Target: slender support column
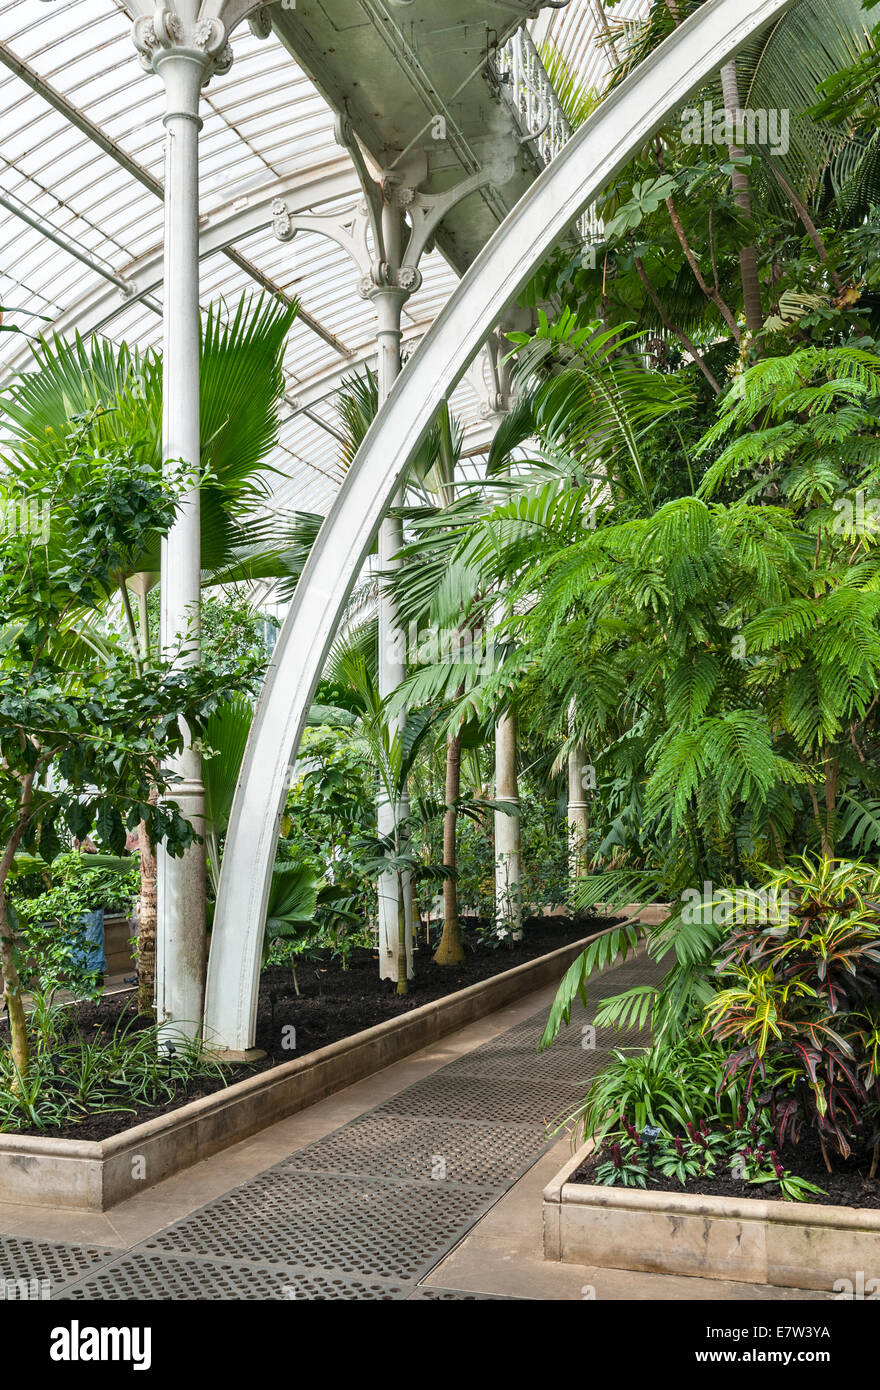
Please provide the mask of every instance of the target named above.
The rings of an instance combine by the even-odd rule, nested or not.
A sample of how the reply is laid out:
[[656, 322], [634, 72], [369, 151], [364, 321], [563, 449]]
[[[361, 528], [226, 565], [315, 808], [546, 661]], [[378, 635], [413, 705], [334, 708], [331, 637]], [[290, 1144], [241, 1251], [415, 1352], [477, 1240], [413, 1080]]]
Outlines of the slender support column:
[[587, 850], [590, 804], [584, 797], [591, 771], [583, 746], [579, 745], [570, 751], [568, 759], [568, 802], [567, 813], [570, 851], [569, 858], [571, 878], [575, 879], [583, 877], [587, 872]]
[[[155, 65], [166, 84], [165, 268], [163, 374], [163, 457], [198, 465], [200, 457], [199, 386], [200, 323], [198, 293], [198, 173], [199, 95], [204, 68], [197, 56], [171, 50], [157, 58]], [[172, 858], [161, 846], [158, 853], [157, 1018], [173, 1032], [198, 1035], [203, 1012], [206, 963], [205, 893], [205, 847], [202, 841], [180, 858]], [[196, 485], [188, 491], [178, 517], [162, 545], [161, 572], [160, 640], [163, 652], [186, 666], [200, 662], [200, 495]], [[181, 780], [174, 788], [174, 800], [201, 836], [204, 829], [204, 791], [199, 753], [188, 745], [175, 760], [172, 769]]]
[[496, 812], [494, 818], [496, 874], [496, 924], [511, 931], [514, 940], [522, 939], [522, 924], [519, 799], [518, 793], [516, 720], [514, 715], [506, 714], [496, 723], [495, 772], [495, 799], [510, 806], [514, 814]]
[[[409, 291], [394, 283], [374, 288], [370, 295], [375, 306], [378, 365], [378, 400], [381, 409], [401, 371], [401, 316]], [[384, 699], [400, 685], [406, 675], [406, 641], [392, 596], [382, 591], [378, 603], [379, 693]], [[380, 875], [378, 886], [380, 977], [397, 980], [398, 975], [399, 932], [398, 927], [398, 890], [396, 874]], [[401, 518], [388, 514], [382, 521], [379, 532], [379, 566], [386, 574], [396, 568], [395, 557], [404, 545]], [[397, 208], [385, 205], [382, 218], [383, 238], [387, 265], [394, 270], [400, 265], [402, 220]], [[383, 800], [377, 806], [379, 833], [390, 835], [397, 819], [409, 816], [408, 798], [403, 798], [397, 807]], [[410, 878], [406, 875], [404, 881], [406, 928], [407, 974], [413, 977], [413, 893]], [[397, 719], [397, 726], [402, 732], [407, 718], [402, 710]], [[402, 502], [403, 488], [394, 497], [394, 506]]]
[[[163, 458], [175, 469], [181, 459], [195, 471], [174, 524], [161, 547], [160, 643], [163, 654], [184, 667], [200, 662], [200, 495], [195, 474], [200, 462], [200, 347], [198, 177], [199, 98], [201, 88], [216, 68], [227, 69], [232, 60], [222, 23], [217, 19], [198, 21], [191, 0], [182, 0], [179, 11], [159, 10], [153, 18], [134, 22], [134, 39], [145, 65], [161, 76], [166, 95], [165, 227], [164, 231]], [[158, 855], [156, 979], [157, 1019], [167, 1042], [174, 1035], [199, 1036], [203, 1016], [207, 950], [205, 916], [205, 849], [203, 841], [176, 859], [160, 847]], [[204, 830], [204, 790], [199, 752], [189, 743], [170, 764], [178, 779], [171, 795], [200, 836]]]

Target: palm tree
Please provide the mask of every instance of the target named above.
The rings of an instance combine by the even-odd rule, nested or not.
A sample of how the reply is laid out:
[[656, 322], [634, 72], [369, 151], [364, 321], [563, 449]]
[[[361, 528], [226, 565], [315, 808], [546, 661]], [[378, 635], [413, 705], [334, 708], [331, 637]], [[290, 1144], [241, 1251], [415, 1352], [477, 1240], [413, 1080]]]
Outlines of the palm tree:
[[[461, 453], [462, 431], [444, 405], [411, 465], [407, 479], [408, 499], [405, 517], [440, 514], [454, 505], [457, 469]], [[444, 882], [444, 930], [435, 958], [438, 964], [456, 964], [465, 958], [459, 930], [457, 888], [455, 879], [456, 827], [460, 790], [461, 730], [450, 732], [446, 744], [446, 805], [444, 831], [444, 863], [452, 870]], [[344, 432], [343, 463], [349, 465], [380, 407], [376, 377], [370, 371], [347, 379], [337, 398], [336, 407]], [[367, 671], [375, 667], [376, 624], [369, 620], [336, 646], [327, 667], [338, 679], [349, 669], [359, 643], [366, 642], [373, 650], [359, 653]], [[379, 585], [392, 585], [395, 607], [400, 604], [399, 569], [379, 577]], [[430, 608], [411, 606], [411, 592], [407, 597], [407, 622], [430, 619]], [[356, 609], [369, 594], [366, 585], [353, 599], [348, 609]], [[403, 870], [401, 880], [408, 901], [412, 899], [408, 870]], [[408, 787], [402, 788], [401, 815], [407, 819]], [[310, 519], [302, 518], [300, 534], [307, 540]], [[406, 704], [394, 701], [393, 712], [398, 715]], [[405, 585], [408, 589], [413, 572], [407, 571]], [[380, 777], [383, 796], [387, 788]], [[406, 557], [406, 548], [398, 558]]]
[[[449, 507], [415, 510], [407, 517], [412, 540], [402, 553], [395, 598], [404, 621], [430, 619], [441, 628], [461, 624], [493, 631], [493, 662], [460, 663], [455, 652], [413, 672], [395, 697], [414, 706], [439, 703], [448, 710], [446, 730], [453, 765], [450, 786], [455, 786], [455, 739], [465, 718], [489, 725], [527, 710], [523, 690], [536, 694], [527, 683], [536, 667], [535, 654], [520, 646], [520, 621], [510, 597], [541, 561], [546, 549], [580, 539], [600, 511], [626, 516], [651, 514], [658, 485], [643, 444], [650, 429], [673, 418], [691, 399], [688, 383], [647, 369], [637, 355], [638, 337], [600, 331], [596, 324], [580, 325], [567, 313], [554, 325], [542, 317], [535, 335], [515, 335], [521, 349], [516, 373], [517, 405], [500, 426], [490, 454], [487, 481], [461, 487]], [[572, 755], [579, 768], [590, 701], [583, 692], [571, 691], [567, 702], [545, 713], [541, 738], [558, 737], [559, 751], [553, 770], [558, 771]], [[539, 456], [519, 461], [515, 478], [506, 476], [513, 453], [528, 440], [538, 444]]]
[[[211, 306], [206, 317], [201, 344], [200, 411], [202, 450], [201, 556], [203, 589], [216, 584], [295, 575], [298, 553], [295, 519], [274, 516], [266, 507], [270, 496], [268, 459], [279, 438], [278, 404], [283, 394], [282, 356], [286, 339], [299, 307], [260, 297], [255, 300], [243, 296], [230, 316], [223, 305]], [[162, 361], [157, 352], [143, 354], [98, 338], [87, 344], [78, 335], [73, 342], [39, 340], [33, 347], [36, 368], [21, 375], [0, 397], [0, 413], [7, 430], [2, 459], [9, 471], [25, 481], [29, 471], [51, 472], [63, 441], [67, 422], [75, 417], [92, 418], [90, 434], [95, 449], [117, 440], [134, 441], [145, 463], [161, 469]], [[159, 538], [153, 536], [129, 572], [118, 575], [118, 591], [132, 646], [140, 664], [156, 655], [149, 624], [146, 597], [159, 578]], [[141, 888], [139, 907], [138, 994], [141, 1013], [153, 1012], [156, 936], [156, 860], [143, 823], [140, 830]], [[83, 629], [83, 638], [100, 662], [101, 634]], [[128, 590], [136, 595], [138, 613], [135, 619]]]
[[[353, 735], [374, 767], [382, 795], [393, 805], [404, 804], [410, 778], [423, 743], [431, 730], [430, 714], [424, 710], [401, 729], [395, 716], [383, 700], [363, 658], [348, 654], [339, 659], [348, 684], [357, 692], [362, 711], [353, 728]], [[365, 866], [373, 872], [393, 874], [396, 880], [398, 941], [397, 962], [397, 995], [406, 995], [409, 989], [408, 979], [404, 877], [424, 876], [445, 877], [447, 870], [442, 867], [424, 865], [410, 848], [413, 815], [408, 809], [406, 814], [395, 817], [388, 832], [363, 845], [368, 855]]]

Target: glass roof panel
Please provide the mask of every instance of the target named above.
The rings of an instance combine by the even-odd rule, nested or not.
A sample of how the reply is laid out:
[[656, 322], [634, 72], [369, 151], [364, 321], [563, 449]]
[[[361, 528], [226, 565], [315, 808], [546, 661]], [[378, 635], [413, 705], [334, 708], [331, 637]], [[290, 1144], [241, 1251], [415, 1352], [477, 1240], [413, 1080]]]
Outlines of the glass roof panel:
[[[130, 19], [119, 0], [0, 0], [0, 190], [12, 207], [0, 207], [0, 303], [62, 320], [66, 332], [77, 323], [101, 322], [105, 336], [145, 348], [161, 344], [161, 285], [151, 290], [148, 301], [129, 302], [111, 278], [126, 280], [138, 270], [137, 262], [162, 251], [163, 95], [161, 80], [143, 70], [130, 37]], [[373, 306], [358, 294], [359, 274], [335, 242], [304, 232], [282, 245], [265, 226], [238, 239], [234, 248], [272, 287], [301, 299], [303, 313], [290, 334], [284, 365], [289, 402], [273, 464], [285, 475], [273, 505], [325, 512], [341, 480], [336, 418], [328, 394], [371, 356], [374, 332]], [[201, 211], [214, 228], [218, 219], [298, 171], [344, 167], [349, 161], [334, 140], [334, 113], [274, 35], [261, 42], [243, 25], [232, 36], [235, 59], [229, 74], [215, 78], [204, 92], [200, 163]], [[455, 282], [454, 272], [437, 252], [422, 261], [423, 285], [403, 310], [404, 339], [410, 350], [442, 307]], [[553, 12], [546, 26], [573, 66], [593, 71], [595, 12], [589, 0], [572, 0], [566, 9]], [[205, 256], [201, 264], [200, 297], [204, 306], [221, 297], [229, 303], [259, 287], [251, 274], [221, 249]], [[464, 382], [453, 398], [454, 409], [481, 440], [487, 433], [472, 385]], [[21, 336], [0, 334], [0, 374], [28, 364]], [[636, 10], [643, 0], [622, 0], [613, 16]], [[350, 206], [355, 194], [320, 209]], [[52, 328], [21, 318], [31, 330]]]

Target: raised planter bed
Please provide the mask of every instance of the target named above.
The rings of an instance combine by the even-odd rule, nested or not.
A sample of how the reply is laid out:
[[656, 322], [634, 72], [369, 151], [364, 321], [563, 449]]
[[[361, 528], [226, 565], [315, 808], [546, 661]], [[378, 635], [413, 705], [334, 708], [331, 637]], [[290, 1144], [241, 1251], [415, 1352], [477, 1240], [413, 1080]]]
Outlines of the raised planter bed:
[[599, 932], [308, 1054], [303, 1058], [279, 1065], [109, 1138], [95, 1141], [0, 1133], [0, 1201], [102, 1211], [307, 1106], [326, 1097], [546, 985], [557, 983], [570, 963]]
[[589, 1143], [573, 1155], [543, 1192], [544, 1258], [573, 1264], [831, 1291], [841, 1279], [855, 1284], [860, 1272], [865, 1281], [880, 1276], [880, 1211], [839, 1206], [705, 1196], [573, 1183], [568, 1180], [592, 1152]]

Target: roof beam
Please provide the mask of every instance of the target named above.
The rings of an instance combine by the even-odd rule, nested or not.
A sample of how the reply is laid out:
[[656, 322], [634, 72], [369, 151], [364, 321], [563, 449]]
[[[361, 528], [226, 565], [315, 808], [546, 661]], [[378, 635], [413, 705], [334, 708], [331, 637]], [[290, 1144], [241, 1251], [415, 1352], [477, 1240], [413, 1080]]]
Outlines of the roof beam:
[[[200, 258], [231, 248], [232, 243], [272, 225], [272, 201], [278, 197], [285, 197], [296, 206], [307, 208], [328, 201], [359, 196], [360, 188], [350, 162], [340, 149], [338, 157], [322, 166], [281, 179], [267, 188], [254, 191], [206, 214], [200, 220]], [[149, 296], [161, 290], [164, 274], [164, 250], [160, 245], [123, 269], [119, 277], [129, 286], [127, 299], [121, 300], [116, 285], [106, 282], [96, 286], [63, 313], [53, 325], [53, 331], [62, 336], [77, 331], [84, 335], [104, 331], [114, 318], [140, 299], [150, 306]], [[27, 344], [22, 344], [11, 352], [5, 363], [5, 369], [15, 371], [28, 357]], [[284, 292], [247, 261], [249, 275], [262, 277], [280, 298]], [[334, 345], [344, 361], [353, 354], [335, 338]], [[330, 332], [313, 320], [307, 325], [323, 335]], [[239, 251], [233, 251], [232, 255], [246, 261]], [[300, 310], [303, 323], [309, 317]]]
[[123, 294], [129, 297], [133, 288], [131, 283], [119, 275], [110, 267], [47, 224], [18, 199], [10, 195], [0, 192], [0, 206], [25, 223], [43, 237], [49, 240], [111, 283]]
[[[160, 181], [122, 149], [78, 108], [23, 60], [17, 57], [4, 42], [0, 41], [0, 62], [126, 171], [160, 200], [164, 202], [164, 188]], [[227, 246], [222, 253], [263, 288], [276, 297], [289, 300], [277, 286], [238, 252]], [[350, 350], [312, 315], [301, 308], [298, 318], [343, 357], [351, 356]], [[36, 229], [107, 278], [111, 278], [110, 272], [100, 270], [98, 264], [77, 251], [67, 242], [62, 241], [37, 224]], [[117, 288], [125, 289], [124, 280]], [[15, 208], [9, 209], [21, 217]], [[123, 278], [113, 275], [117, 282]]]
[[[231, 247], [226, 247], [225, 252], [226, 256], [268, 292], [289, 306], [292, 302], [292, 298], [257, 267], [239, 252]], [[335, 335], [299, 305], [297, 320], [305, 324], [336, 352], [346, 359], [352, 358], [352, 350], [342, 343]]]

